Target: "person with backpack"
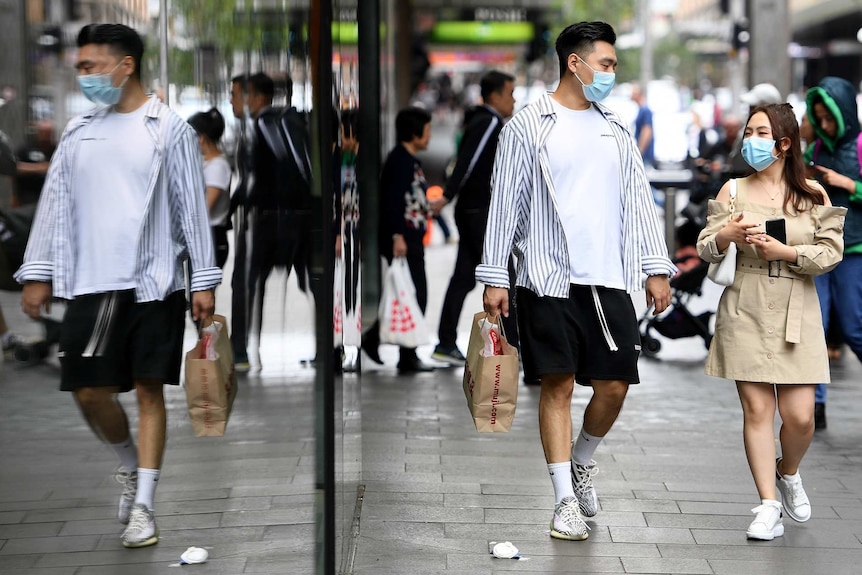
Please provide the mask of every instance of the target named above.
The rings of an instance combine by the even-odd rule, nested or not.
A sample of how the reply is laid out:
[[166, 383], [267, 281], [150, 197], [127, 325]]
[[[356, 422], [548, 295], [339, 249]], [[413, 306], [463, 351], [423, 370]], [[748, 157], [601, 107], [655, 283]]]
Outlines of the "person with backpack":
[[[491, 194], [491, 177], [498, 138], [505, 120], [513, 114], [515, 103], [514, 93], [515, 77], [492, 69], [481, 78], [482, 104], [465, 112], [464, 131], [453, 172], [447, 183], [443, 196], [431, 202], [431, 207], [437, 215], [445, 205], [457, 198], [455, 209], [455, 219], [460, 238], [456, 263], [443, 303], [438, 333], [438, 343], [432, 355], [433, 359], [455, 366], [463, 366], [466, 359], [456, 344], [458, 322], [466, 296], [475, 286], [475, 269], [481, 262], [482, 250]], [[512, 313], [503, 320], [505, 332], [510, 344], [518, 347], [517, 322], [513, 301], [510, 307]], [[514, 277], [514, 264], [510, 264], [511, 274]]]
[[[248, 241], [250, 245], [242, 268], [235, 263], [233, 288], [246, 291], [239, 298], [234, 296], [234, 315], [245, 320], [234, 319], [232, 341], [238, 370], [261, 369], [260, 342], [266, 281], [275, 267], [296, 271], [298, 285], [303, 292], [310, 287], [307, 279], [311, 230], [311, 164], [308, 151], [308, 132], [304, 116], [293, 107], [274, 108], [275, 82], [265, 72], [234, 78], [232, 92], [235, 117], [248, 119], [247, 135], [242, 145], [243, 196], [238, 199], [247, 222], [240, 225], [243, 230], [249, 230]], [[291, 100], [292, 82], [288, 77], [285, 84], [287, 102]]]
[[[815, 278], [821, 309], [824, 328], [828, 331], [831, 312], [835, 308], [844, 340], [851, 350], [862, 360], [862, 174], [862, 134], [857, 113], [856, 92], [850, 81], [830, 75], [806, 93], [807, 115], [817, 138], [806, 150], [805, 159], [814, 171], [814, 175], [826, 190], [834, 205], [848, 208], [844, 229], [844, 260], [833, 270]], [[825, 411], [826, 399], [826, 385], [817, 385], [815, 400], [815, 429], [825, 429], [827, 424]]]

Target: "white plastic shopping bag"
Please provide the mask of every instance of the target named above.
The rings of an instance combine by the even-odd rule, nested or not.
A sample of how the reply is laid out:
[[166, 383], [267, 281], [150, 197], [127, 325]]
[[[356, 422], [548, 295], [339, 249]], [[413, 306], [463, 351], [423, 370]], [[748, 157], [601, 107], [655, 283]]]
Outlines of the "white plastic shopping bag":
[[380, 342], [412, 348], [428, 343], [429, 333], [422, 313], [417, 302], [415, 289], [406, 259], [402, 257], [392, 259], [392, 263], [386, 273], [379, 310], [380, 326]]
[[335, 260], [333, 288], [333, 327], [334, 343], [335, 349], [343, 345], [344, 333], [344, 293], [345, 285], [344, 262], [342, 258], [338, 257]]

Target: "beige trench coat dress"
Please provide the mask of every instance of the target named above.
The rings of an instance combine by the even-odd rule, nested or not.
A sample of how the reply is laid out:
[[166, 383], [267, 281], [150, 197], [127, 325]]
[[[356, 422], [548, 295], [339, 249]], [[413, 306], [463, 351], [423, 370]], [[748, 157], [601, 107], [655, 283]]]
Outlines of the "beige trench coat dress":
[[[828, 383], [830, 379], [828, 360], [820, 307], [813, 276], [827, 272], [836, 266], [843, 258], [843, 228], [846, 208], [819, 206], [797, 214], [790, 205], [786, 215], [779, 203], [775, 207], [748, 202], [749, 178], [738, 179], [734, 214], [744, 214], [743, 222], [763, 225], [766, 220], [780, 218], [786, 219], [787, 245], [794, 247], [799, 254], [795, 265], [788, 262], [773, 263], [771, 278], [768, 262], [760, 258], [756, 248], [748, 243], [738, 244], [737, 266], [733, 285], [725, 288], [717, 309], [715, 332], [710, 348], [705, 370], [708, 375], [740, 381], [780, 384]], [[728, 222], [730, 205], [710, 199], [706, 226], [699, 236], [697, 247], [700, 257], [711, 263], [719, 263], [726, 255], [718, 251], [715, 240], [717, 233]]]

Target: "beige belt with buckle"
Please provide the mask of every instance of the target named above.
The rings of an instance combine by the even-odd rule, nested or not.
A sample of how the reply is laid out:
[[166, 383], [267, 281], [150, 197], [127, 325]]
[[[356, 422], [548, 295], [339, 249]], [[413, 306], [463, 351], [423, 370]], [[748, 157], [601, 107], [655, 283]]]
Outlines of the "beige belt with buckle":
[[798, 273], [791, 270], [786, 261], [772, 262], [773, 273], [778, 268], [778, 276], [770, 275], [770, 262], [758, 258], [744, 257], [737, 257], [737, 271], [741, 272], [796, 280], [791, 285], [791, 289], [787, 312], [785, 340], [790, 343], [800, 343], [801, 339], [802, 315], [804, 304], [804, 287], [802, 283], [807, 279], [807, 275]]

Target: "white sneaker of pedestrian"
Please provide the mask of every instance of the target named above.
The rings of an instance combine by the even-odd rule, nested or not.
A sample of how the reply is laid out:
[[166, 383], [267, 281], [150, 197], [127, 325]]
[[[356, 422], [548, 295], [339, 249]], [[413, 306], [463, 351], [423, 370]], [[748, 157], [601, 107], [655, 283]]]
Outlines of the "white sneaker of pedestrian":
[[137, 470], [126, 471], [121, 468], [117, 470], [115, 477], [116, 481], [122, 485], [122, 492], [119, 500], [118, 511], [118, 519], [123, 525], [128, 523], [132, 507], [134, 503], [137, 491]]
[[581, 517], [578, 502], [576, 498], [571, 496], [563, 497], [561, 502], [556, 505], [553, 519], [550, 524], [550, 533], [551, 537], [559, 539], [577, 541], [588, 539], [588, 527]]
[[747, 535], [748, 539], [765, 540], [772, 540], [776, 537], [783, 536], [784, 532], [781, 503], [777, 501], [763, 499], [761, 505], [752, 509], [756, 516], [748, 528]]
[[138, 548], [152, 545], [158, 543], [158, 536], [159, 532], [155, 522], [153, 512], [147, 508], [144, 504], [138, 503], [133, 506], [130, 515], [129, 522], [121, 537], [123, 546], [130, 548]]
[[800, 522], [805, 522], [811, 518], [811, 507], [809, 499], [803, 487], [801, 477], [799, 473], [792, 475], [781, 475], [776, 468], [776, 483], [782, 497], [783, 506], [788, 515], [795, 521]]
[[589, 465], [581, 465], [572, 460], [572, 484], [580, 506], [580, 510], [583, 515], [587, 517], [593, 517], [597, 514], [599, 507], [596, 491], [593, 485], [592, 479], [599, 471], [595, 461], [591, 460]]

